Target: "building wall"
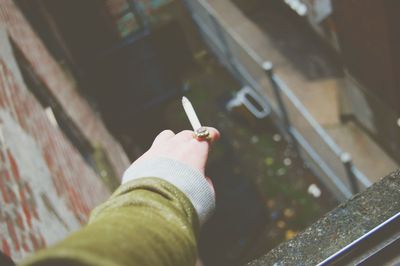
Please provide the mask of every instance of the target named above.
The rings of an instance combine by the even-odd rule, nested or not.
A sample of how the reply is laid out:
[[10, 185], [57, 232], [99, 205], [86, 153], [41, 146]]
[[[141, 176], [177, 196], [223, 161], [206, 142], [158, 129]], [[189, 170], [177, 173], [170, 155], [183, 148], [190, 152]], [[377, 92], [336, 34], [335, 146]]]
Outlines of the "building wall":
[[12, 0], [0, 0], [0, 25], [6, 29], [10, 36], [36, 71], [38, 75], [57, 99], [67, 113], [80, 129], [85, 136], [93, 142], [102, 145], [109, 155], [110, 160], [115, 169], [118, 176], [121, 176], [126, 167], [129, 163], [129, 161], [119, 144], [111, 136], [100, 119], [96, 115], [87, 103], [79, 95], [75, 82], [68, 76], [51, 56], [40, 39], [39, 39]]
[[74, 82], [51, 57], [44, 45], [33, 31], [19, 10], [11, 0], [0, 0], [0, 250], [17, 261], [33, 251], [56, 242], [80, 227], [87, 221], [90, 210], [108, 197], [110, 192], [95, 172], [85, 161], [79, 152], [69, 141], [58, 126], [51, 120], [42, 106], [28, 88], [23, 79], [11, 46], [11, 40], [18, 47], [41, 80], [61, 105], [68, 116], [87, 139], [94, 144], [102, 146], [106, 152], [117, 175], [121, 176], [129, 162], [121, 147], [108, 132], [101, 120], [80, 95]]

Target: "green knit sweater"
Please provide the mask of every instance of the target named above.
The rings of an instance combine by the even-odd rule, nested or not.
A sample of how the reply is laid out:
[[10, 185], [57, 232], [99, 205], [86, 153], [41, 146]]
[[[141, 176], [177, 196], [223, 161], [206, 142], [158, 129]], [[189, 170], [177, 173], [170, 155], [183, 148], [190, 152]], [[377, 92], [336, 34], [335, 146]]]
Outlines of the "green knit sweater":
[[186, 195], [170, 183], [158, 178], [142, 178], [125, 183], [113, 194], [109, 200], [95, 209], [92, 213], [88, 225], [73, 234], [63, 241], [52, 247], [38, 252], [32, 257], [22, 262], [21, 265], [71, 265], [116, 266], [137, 265], [144, 266], [149, 265], [153, 266], [164, 265], [178, 266], [194, 265], [197, 257], [197, 249], [196, 242], [199, 229], [199, 220], [193, 205]]

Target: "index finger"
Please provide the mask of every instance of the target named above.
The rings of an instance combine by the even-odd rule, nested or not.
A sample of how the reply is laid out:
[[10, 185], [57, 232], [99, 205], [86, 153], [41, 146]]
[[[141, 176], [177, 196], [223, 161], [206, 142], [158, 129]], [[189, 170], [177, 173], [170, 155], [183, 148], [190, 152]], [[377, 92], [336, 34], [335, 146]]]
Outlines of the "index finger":
[[210, 148], [211, 144], [218, 140], [220, 137], [220, 132], [216, 129], [212, 127], [206, 127], [209, 132], [209, 140], [199, 140], [194, 137], [191, 141], [191, 144], [189, 148], [192, 152], [193, 150], [195, 154], [188, 159], [193, 160], [192, 164], [195, 165], [204, 173], [205, 168], [210, 150]]
[[[195, 135], [194, 131], [189, 130], [185, 130], [180, 132], [171, 138], [174, 142], [189, 141], [193, 140], [202, 141], [204, 140], [198, 140]], [[210, 127], [204, 127], [208, 130], [209, 134], [209, 142], [212, 143], [216, 141], [220, 138], [220, 133], [216, 128]]]
[[210, 143], [212, 143], [216, 141], [220, 138], [220, 133], [216, 128], [210, 127], [206, 127], [210, 134], [209, 139], [210, 137]]

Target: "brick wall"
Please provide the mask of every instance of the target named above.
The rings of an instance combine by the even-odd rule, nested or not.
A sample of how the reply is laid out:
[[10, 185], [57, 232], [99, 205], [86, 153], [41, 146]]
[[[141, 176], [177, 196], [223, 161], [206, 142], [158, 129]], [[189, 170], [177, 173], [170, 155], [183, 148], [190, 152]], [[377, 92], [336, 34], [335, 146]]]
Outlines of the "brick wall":
[[80, 96], [77, 90], [75, 82], [68, 76], [51, 56], [41, 41], [34, 32], [20, 11], [15, 5], [12, 0], [0, 0], [0, 25], [8, 31], [10, 36], [36, 71], [38, 75], [51, 91], [71, 118], [81, 130], [84, 135], [93, 142], [98, 143], [103, 146], [108, 153], [111, 161], [118, 175], [121, 176], [129, 162], [120, 145], [111, 136], [100, 119], [96, 115], [87, 103]]
[[72, 79], [67, 76], [49, 54], [44, 45], [33, 31], [12, 0], [0, 0], [0, 249], [17, 261], [33, 251], [60, 240], [72, 231], [77, 229], [87, 221], [90, 210], [108, 197], [110, 192], [101, 181], [97, 174], [86, 164], [81, 155], [55, 124], [50, 121], [43, 108], [27, 87], [22, 77], [12, 50], [10, 39], [15, 43], [32, 66], [37, 75], [59, 102], [69, 117], [82, 132], [84, 136], [93, 143], [101, 145], [107, 153], [115, 171], [120, 177], [129, 162], [121, 147], [112, 137], [87, 103], [80, 96]]

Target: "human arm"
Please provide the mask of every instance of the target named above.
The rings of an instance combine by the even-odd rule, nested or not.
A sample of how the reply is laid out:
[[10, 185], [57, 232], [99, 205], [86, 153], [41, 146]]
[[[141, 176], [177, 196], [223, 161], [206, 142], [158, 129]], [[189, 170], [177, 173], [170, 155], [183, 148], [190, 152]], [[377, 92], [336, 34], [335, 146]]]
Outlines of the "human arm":
[[[109, 200], [95, 209], [92, 214], [88, 225], [53, 247], [42, 251], [26, 261], [22, 265], [151, 265], [194, 265], [197, 255], [197, 247], [196, 242], [199, 229], [199, 221], [204, 222], [211, 213], [214, 206], [214, 196], [211, 187], [204, 178], [204, 169], [208, 153], [209, 146], [208, 142], [200, 142], [192, 138], [192, 132], [185, 131], [175, 135], [169, 131], [164, 131], [155, 140], [152, 147], [125, 172], [123, 179], [123, 185], [113, 194]], [[214, 139], [219, 137], [218, 131], [211, 130]], [[182, 182], [183, 177], [187, 182]]]

